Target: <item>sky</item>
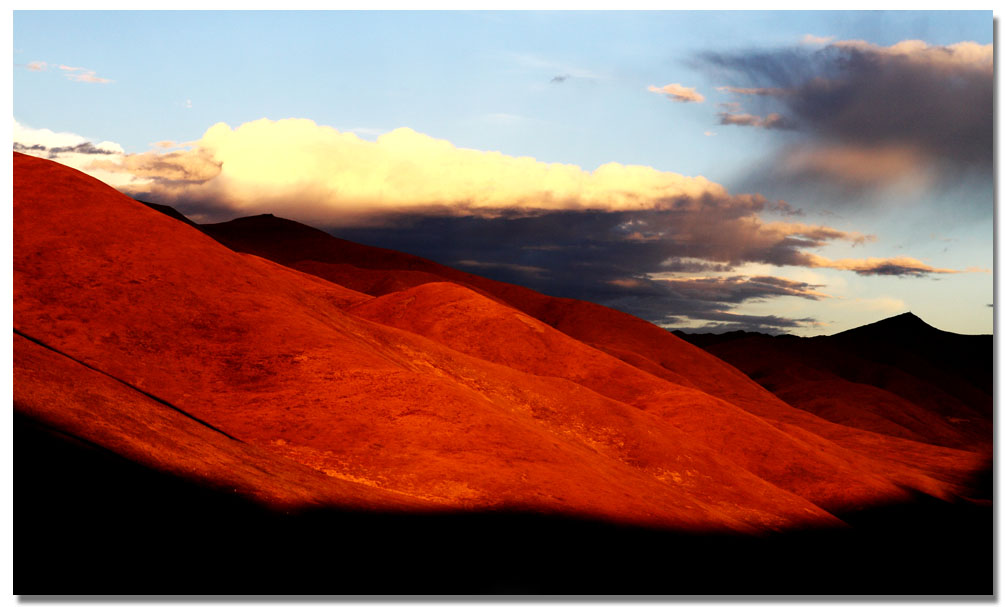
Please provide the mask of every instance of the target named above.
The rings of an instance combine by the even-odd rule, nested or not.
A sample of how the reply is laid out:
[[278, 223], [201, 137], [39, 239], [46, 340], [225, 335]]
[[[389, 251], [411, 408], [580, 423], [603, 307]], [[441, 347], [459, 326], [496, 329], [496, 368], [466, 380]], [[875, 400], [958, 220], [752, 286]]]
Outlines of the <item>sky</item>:
[[596, 301], [670, 328], [831, 334], [910, 310], [939, 329], [963, 333], [993, 332], [993, 73], [991, 12], [732, 11], [140, 12], [15, 11], [13, 22], [13, 149], [64, 162], [142, 200], [172, 205], [200, 223], [268, 212], [314, 225], [340, 237], [417, 254], [458, 268], [557, 295]]

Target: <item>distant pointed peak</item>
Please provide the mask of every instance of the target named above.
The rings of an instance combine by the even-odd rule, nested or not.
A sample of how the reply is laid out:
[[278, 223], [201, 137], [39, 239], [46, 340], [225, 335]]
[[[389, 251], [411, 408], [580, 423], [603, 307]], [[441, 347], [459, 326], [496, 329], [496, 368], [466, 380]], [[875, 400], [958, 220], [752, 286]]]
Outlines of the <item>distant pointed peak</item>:
[[909, 323], [917, 325], [922, 325], [927, 327], [931, 326], [913, 312], [909, 311], [899, 315], [891, 317], [879, 322], [896, 321], [903, 323]]
[[916, 334], [920, 332], [942, 332], [937, 329], [912, 312], [909, 311], [836, 334], [837, 335], [856, 335], [861, 336], [870, 335], [875, 336], [911, 333]]

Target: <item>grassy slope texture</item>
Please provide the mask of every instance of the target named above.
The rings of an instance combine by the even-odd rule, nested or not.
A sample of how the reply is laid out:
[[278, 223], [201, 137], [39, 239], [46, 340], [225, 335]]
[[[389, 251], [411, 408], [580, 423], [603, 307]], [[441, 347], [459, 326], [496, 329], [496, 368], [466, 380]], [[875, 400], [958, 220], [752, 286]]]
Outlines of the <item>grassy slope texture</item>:
[[[967, 431], [934, 423], [949, 411], [924, 402], [909, 410], [916, 424], [889, 421], [890, 402], [835, 415], [778, 397], [727, 363], [651, 324], [601, 306], [546, 296], [398, 253], [339, 240], [306, 226], [267, 215], [200, 227], [148, 207], [71, 168], [14, 153], [14, 385], [17, 593], [110, 593], [605, 592], [630, 593], [989, 593], [990, 510], [974, 486], [990, 459], [989, 406], [952, 387], [945, 390], [967, 406]], [[910, 377], [896, 377], [898, 398], [911, 402]]]

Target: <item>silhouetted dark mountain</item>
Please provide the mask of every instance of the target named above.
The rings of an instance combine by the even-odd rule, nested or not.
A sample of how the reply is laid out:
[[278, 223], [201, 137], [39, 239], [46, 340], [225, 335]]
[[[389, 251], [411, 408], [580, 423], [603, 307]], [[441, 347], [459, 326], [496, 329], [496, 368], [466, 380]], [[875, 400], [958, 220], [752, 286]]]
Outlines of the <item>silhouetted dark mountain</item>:
[[[833, 342], [846, 349], [859, 351], [867, 359], [896, 366], [920, 378], [935, 379], [935, 383], [955, 383], [954, 376], [964, 379], [984, 393], [984, 412], [990, 412], [990, 397], [993, 392], [993, 335], [962, 335], [936, 329], [911, 312], [903, 314], [833, 335]], [[958, 392], [962, 398], [980, 399], [980, 395]], [[952, 388], [954, 394], [963, 388]]]
[[909, 312], [833, 335], [808, 338], [735, 332], [718, 335], [675, 331], [677, 335], [733, 364], [788, 403], [831, 420], [887, 434], [925, 440], [962, 449], [990, 444], [993, 377], [993, 335], [961, 335], [936, 329]]

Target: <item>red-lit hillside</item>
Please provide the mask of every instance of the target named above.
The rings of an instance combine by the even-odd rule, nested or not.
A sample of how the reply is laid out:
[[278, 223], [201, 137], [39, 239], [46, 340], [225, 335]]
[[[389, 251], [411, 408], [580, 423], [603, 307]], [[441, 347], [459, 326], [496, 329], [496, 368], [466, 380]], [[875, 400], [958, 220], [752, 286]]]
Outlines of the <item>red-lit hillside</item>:
[[971, 403], [983, 426], [971, 433], [949, 432], [970, 388], [947, 380], [928, 404], [914, 402], [919, 372], [938, 384], [923, 355], [904, 371], [878, 360], [885, 398], [836, 410], [806, 406], [774, 386], [770, 392], [735, 367], [649, 323], [587, 302], [557, 298], [452, 269], [412, 255], [355, 244], [294, 222], [265, 215], [199, 227], [167, 207], [155, 210], [71, 169], [37, 158], [14, 154], [14, 398], [19, 590], [85, 592], [142, 592], [494, 592], [505, 591], [711, 593], [742, 592], [970, 592], [986, 583], [976, 545], [984, 540], [986, 506], [974, 497], [975, 478], [990, 462], [985, 403]]
[[[949, 443], [931, 438], [938, 436], [937, 424], [925, 434], [893, 431], [887, 422], [876, 424], [888, 402], [863, 402], [856, 412], [843, 417], [819, 416], [784, 401], [733, 366], [657, 326], [627, 314], [588, 302], [550, 297], [519, 286], [494, 281], [407, 254], [346, 241], [293, 221], [266, 215], [201, 226], [205, 232], [235, 250], [253, 253], [378, 297], [429, 282], [449, 280], [534, 317], [595, 351], [603, 352], [640, 370], [679, 386], [691, 387], [726, 401], [825, 452], [836, 449], [841, 458], [864, 470], [879, 470], [897, 483], [946, 497], [955, 491], [929, 482], [933, 477], [959, 486], [969, 484], [972, 470], [988, 462], [990, 433], [987, 420], [964, 439]], [[862, 360], [859, 373], [870, 373], [875, 363]], [[483, 348], [488, 346], [481, 340], [462, 347]], [[775, 365], [775, 372], [786, 373], [788, 363]], [[759, 359], [767, 364], [776, 359], [765, 355]], [[936, 444], [956, 449], [937, 449]], [[423, 332], [418, 326], [404, 327]], [[914, 386], [915, 393], [927, 390]], [[871, 345], [871, 351], [883, 351]]]
[[14, 153], [14, 410], [18, 419], [121, 460], [279, 511], [333, 508], [404, 513], [517, 510], [696, 532], [724, 531], [745, 534], [811, 527], [840, 527], [847, 513], [904, 500], [917, 492], [948, 500], [967, 494], [971, 477], [987, 465], [987, 451], [937, 446], [922, 432], [887, 433], [858, 419], [830, 420], [791, 406], [727, 363], [651, 324], [595, 304], [559, 299], [460, 272], [415, 257], [347, 242], [293, 222], [265, 215], [213, 226], [188, 225], [124, 196], [93, 178], [53, 162]]

